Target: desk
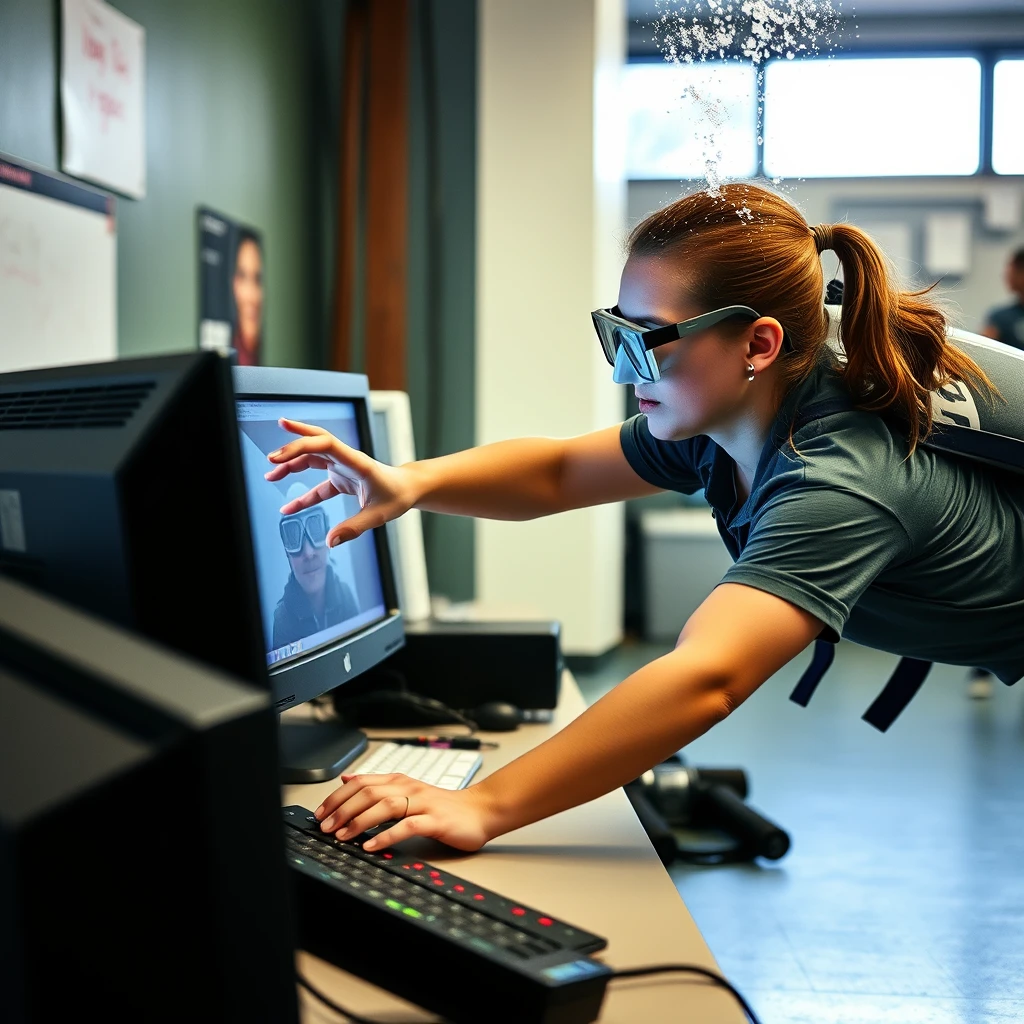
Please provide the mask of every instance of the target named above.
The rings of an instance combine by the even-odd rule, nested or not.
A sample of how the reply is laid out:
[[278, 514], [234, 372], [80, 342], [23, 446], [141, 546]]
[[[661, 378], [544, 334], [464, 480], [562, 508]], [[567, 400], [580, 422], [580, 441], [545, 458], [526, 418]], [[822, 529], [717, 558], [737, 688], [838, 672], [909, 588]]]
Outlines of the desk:
[[[486, 888], [523, 901], [608, 938], [610, 946], [597, 956], [615, 968], [673, 962], [694, 963], [717, 970], [713, 957], [639, 823], [622, 789], [495, 839], [478, 853], [466, 855], [427, 840], [410, 840], [400, 846]], [[698, 1024], [742, 1024], [746, 1020], [731, 994], [696, 977], [679, 974], [611, 982], [599, 1020], [604, 1024], [666, 1024], [688, 1020]], [[299, 968], [314, 985], [350, 1010], [386, 1022], [436, 1021], [437, 1018], [309, 954], [299, 953]], [[500, 742], [499, 750], [485, 751], [480, 778], [522, 754], [568, 723], [586, 708], [572, 675], [565, 673], [559, 706], [550, 725], [528, 724], [511, 733], [479, 735]], [[314, 809], [336, 786], [335, 782], [284, 787], [284, 802]], [[338, 1021], [337, 1016], [301, 990], [304, 1022]]]

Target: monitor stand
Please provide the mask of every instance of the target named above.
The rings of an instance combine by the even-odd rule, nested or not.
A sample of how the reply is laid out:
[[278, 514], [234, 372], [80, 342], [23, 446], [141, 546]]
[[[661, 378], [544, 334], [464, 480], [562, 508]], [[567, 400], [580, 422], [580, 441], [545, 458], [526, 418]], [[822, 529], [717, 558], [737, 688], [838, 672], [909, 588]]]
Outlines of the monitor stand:
[[280, 777], [284, 784], [318, 783], [337, 779], [343, 769], [351, 763], [367, 748], [368, 738], [361, 730], [347, 726], [338, 721], [319, 721], [307, 723], [294, 722], [280, 723], [279, 735]]

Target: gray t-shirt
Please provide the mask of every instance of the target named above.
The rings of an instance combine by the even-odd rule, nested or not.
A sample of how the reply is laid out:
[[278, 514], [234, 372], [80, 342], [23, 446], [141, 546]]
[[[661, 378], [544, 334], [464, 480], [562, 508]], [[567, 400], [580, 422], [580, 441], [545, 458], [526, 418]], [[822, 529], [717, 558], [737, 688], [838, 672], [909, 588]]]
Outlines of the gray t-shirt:
[[790, 427], [803, 408], [847, 394], [830, 361], [825, 361], [787, 396], [760, 458], [748, 501], [737, 504], [732, 457], [706, 436], [667, 442], [652, 438], [642, 414], [623, 423], [620, 435], [623, 453], [638, 476], [657, 487], [689, 494], [703, 490], [735, 562], [722, 579], [773, 593], [825, 622], [824, 639], [842, 636], [869, 647], [928, 661], [987, 668], [1008, 684], [1024, 676], [1024, 479], [921, 447], [908, 459], [909, 445], [899, 429], [877, 414], [853, 410], [838, 412], [799, 428], [788, 443]]

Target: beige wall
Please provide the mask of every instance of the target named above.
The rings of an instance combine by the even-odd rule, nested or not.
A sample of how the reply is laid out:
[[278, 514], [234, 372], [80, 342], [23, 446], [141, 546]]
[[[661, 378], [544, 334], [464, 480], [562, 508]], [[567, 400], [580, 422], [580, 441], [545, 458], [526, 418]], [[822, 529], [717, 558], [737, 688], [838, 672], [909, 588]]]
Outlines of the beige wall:
[[[600, 120], [594, 115], [597, 102], [624, 59], [626, 19], [622, 0], [481, 0], [479, 11], [476, 408], [477, 444], [523, 435], [574, 436], [620, 421], [622, 396], [600, 354], [588, 314], [595, 307], [614, 303], [625, 217], [625, 186], [607, 159], [623, 136], [604, 102]], [[606, 506], [524, 523], [476, 522], [476, 597], [485, 604], [524, 606], [562, 622], [564, 649], [571, 654], [601, 654], [621, 639], [623, 533], [622, 506]]]

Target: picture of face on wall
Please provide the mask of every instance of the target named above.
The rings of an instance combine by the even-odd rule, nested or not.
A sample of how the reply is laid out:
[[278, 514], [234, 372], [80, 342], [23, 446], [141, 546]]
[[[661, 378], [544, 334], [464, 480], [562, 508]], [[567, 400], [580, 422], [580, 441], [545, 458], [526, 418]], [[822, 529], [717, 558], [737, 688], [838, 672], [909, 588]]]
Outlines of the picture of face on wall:
[[261, 233], [207, 208], [197, 210], [198, 225], [200, 297], [199, 308], [199, 347], [233, 352], [238, 366], [253, 366], [262, 364], [265, 315], [265, 256]]

